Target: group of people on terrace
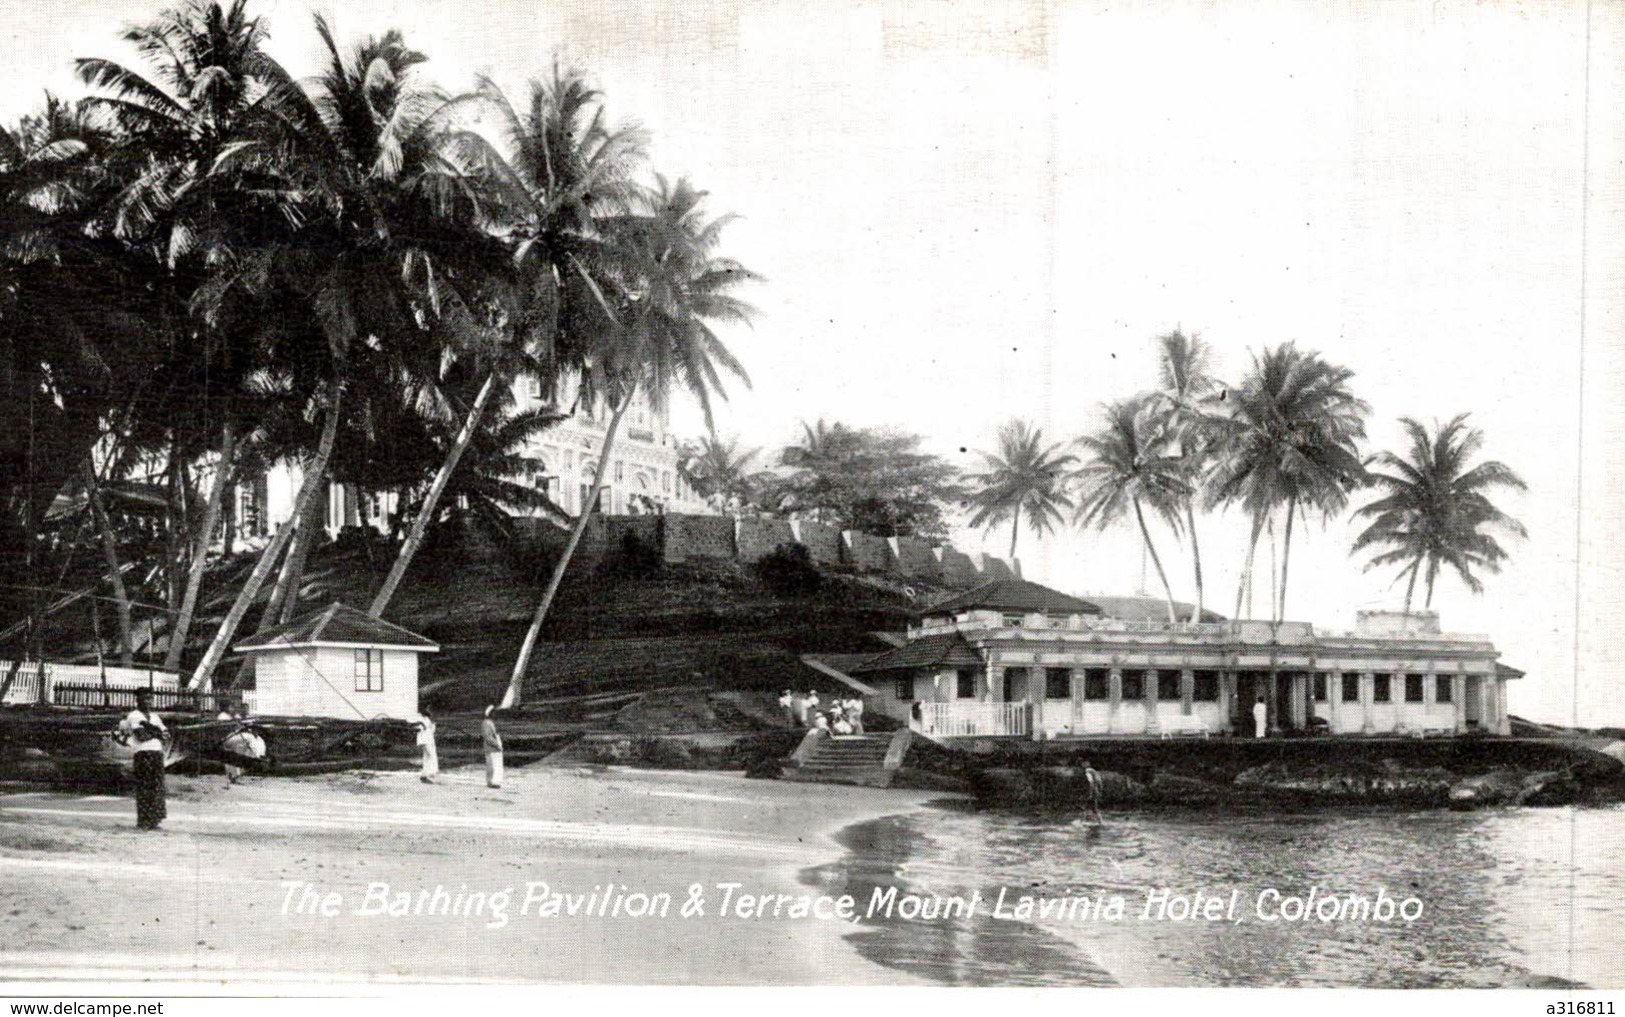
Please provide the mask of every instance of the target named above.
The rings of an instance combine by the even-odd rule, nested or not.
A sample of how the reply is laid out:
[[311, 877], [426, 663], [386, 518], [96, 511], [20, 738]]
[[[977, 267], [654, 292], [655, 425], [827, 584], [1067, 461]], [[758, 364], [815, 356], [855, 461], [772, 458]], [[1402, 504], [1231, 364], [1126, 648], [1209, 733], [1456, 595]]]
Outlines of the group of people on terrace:
[[864, 734], [863, 719], [865, 705], [862, 696], [833, 696], [826, 707], [816, 690], [811, 690], [803, 695], [785, 689], [777, 700], [787, 726], [813, 730], [825, 730], [835, 735]]

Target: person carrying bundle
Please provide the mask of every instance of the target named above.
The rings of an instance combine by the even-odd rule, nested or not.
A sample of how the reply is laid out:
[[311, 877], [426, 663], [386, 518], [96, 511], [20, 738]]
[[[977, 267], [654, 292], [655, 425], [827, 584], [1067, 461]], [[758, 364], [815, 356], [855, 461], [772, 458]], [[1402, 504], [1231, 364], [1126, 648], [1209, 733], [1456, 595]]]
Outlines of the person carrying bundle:
[[136, 708], [130, 711], [120, 723], [114, 737], [120, 744], [133, 746], [137, 827], [143, 830], [157, 830], [167, 815], [164, 784], [166, 744], [170, 736], [162, 719], [152, 708], [152, 693], [142, 688], [136, 692]]

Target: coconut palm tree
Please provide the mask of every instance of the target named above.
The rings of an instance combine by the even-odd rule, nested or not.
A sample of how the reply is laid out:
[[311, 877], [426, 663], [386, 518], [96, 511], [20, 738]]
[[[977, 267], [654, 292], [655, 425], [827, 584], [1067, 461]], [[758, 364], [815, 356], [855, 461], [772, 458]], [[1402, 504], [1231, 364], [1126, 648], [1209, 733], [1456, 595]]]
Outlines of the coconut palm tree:
[[505, 156], [471, 131], [444, 132], [447, 149], [480, 173], [485, 219], [514, 245], [515, 285], [504, 317], [514, 341], [505, 347], [487, 348], [490, 370], [465, 415], [463, 426], [447, 454], [389, 574], [368, 611], [375, 617], [381, 616], [419, 545], [454, 469], [472, 440], [492, 393], [523, 370], [543, 378], [551, 391], [562, 368], [576, 365], [594, 335], [601, 336], [609, 324], [602, 308], [602, 245], [597, 222], [603, 215], [625, 211], [631, 170], [642, 158], [640, 133], [607, 127], [600, 97], [580, 76], [555, 67], [551, 81], [532, 83], [528, 109], [521, 115], [496, 86], [486, 80], [477, 93], [457, 99], [447, 110], [469, 107], [492, 114]]
[[1189, 621], [1199, 623], [1203, 610], [1205, 590], [1196, 518], [1198, 495], [1213, 458], [1214, 430], [1211, 417], [1224, 388], [1211, 373], [1211, 349], [1197, 334], [1187, 335], [1177, 329], [1156, 339], [1160, 387], [1156, 394], [1177, 455], [1185, 465], [1191, 493], [1184, 499], [1185, 528], [1190, 537], [1196, 601]]
[[999, 448], [996, 453], [978, 452], [986, 467], [985, 472], [969, 475], [965, 479], [976, 487], [965, 502], [974, 512], [968, 524], [974, 528], [989, 528], [1009, 520], [1011, 527], [1010, 558], [1015, 559], [1020, 525], [1024, 511], [1029, 526], [1040, 538], [1066, 519], [1062, 510], [1070, 511], [1074, 507], [1064, 488], [1067, 471], [1078, 462], [1076, 457], [1062, 452], [1062, 443], [1045, 445], [1041, 429], [1033, 428], [1024, 420], [1011, 420], [1000, 426], [998, 433]]
[[1460, 414], [1443, 424], [1434, 421], [1432, 433], [1411, 417], [1400, 421], [1411, 442], [1405, 454], [1383, 451], [1372, 458], [1370, 480], [1384, 495], [1355, 512], [1357, 518], [1371, 520], [1352, 545], [1351, 552], [1375, 551], [1365, 569], [1403, 565], [1398, 578], [1408, 578], [1403, 610], [1409, 614], [1418, 577], [1425, 573], [1426, 607], [1431, 607], [1436, 579], [1443, 565], [1452, 569], [1471, 592], [1481, 594], [1484, 585], [1473, 570], [1497, 574], [1508, 555], [1494, 535], [1498, 532], [1520, 539], [1528, 536], [1524, 527], [1490, 502], [1489, 494], [1497, 490], [1525, 491], [1526, 483], [1504, 463], [1495, 460], [1471, 462], [1485, 442], [1482, 431], [1467, 425], [1468, 413]]
[[751, 477], [748, 471], [751, 463], [760, 452], [759, 448], [742, 448], [738, 435], [723, 439], [711, 433], [692, 445], [686, 445], [680, 449], [679, 470], [694, 491], [720, 508], [743, 503], [752, 495]]
[[1086, 454], [1082, 464], [1071, 476], [1078, 488], [1074, 521], [1080, 526], [1105, 530], [1131, 511], [1166, 594], [1169, 623], [1178, 621], [1172, 589], [1152, 540], [1145, 514], [1148, 509], [1177, 533], [1180, 526], [1179, 507], [1191, 490], [1185, 465], [1173, 451], [1153, 397], [1143, 395], [1105, 405], [1106, 424], [1099, 431], [1076, 439], [1076, 443]]
[[183, 430], [195, 427], [220, 433], [218, 464], [201, 523], [185, 542], [186, 581], [170, 639], [168, 666], [175, 667], [184, 648], [203, 575], [204, 562], [232, 467], [232, 451], [242, 422], [234, 417], [230, 395], [257, 365], [249, 330], [210, 327], [216, 293], [200, 298], [206, 278], [223, 287], [239, 275], [236, 255], [264, 243], [266, 226], [279, 230], [290, 216], [304, 216], [297, 194], [257, 176], [221, 172], [220, 160], [264, 125], [301, 122], [301, 93], [286, 72], [262, 50], [267, 35], [259, 19], [247, 16], [245, 0], [235, 0], [228, 6], [194, 0], [124, 34], [149, 67], [148, 74], [98, 57], [77, 60], [78, 76], [97, 92], [86, 105], [115, 124], [117, 140], [110, 157], [126, 177], [106, 216], [108, 232], [134, 247], [150, 251], [163, 269], [156, 283], [179, 313], [162, 317], [153, 331], [174, 353], [175, 378], [202, 385], [179, 402], [198, 411], [172, 415], [172, 469], [182, 478], [192, 440]]
[[1295, 516], [1317, 508], [1327, 520], [1346, 506], [1350, 492], [1366, 481], [1357, 443], [1364, 438], [1368, 405], [1354, 396], [1348, 386], [1354, 372], [1326, 361], [1315, 351], [1302, 351], [1289, 342], [1255, 355], [1251, 372], [1227, 397], [1225, 415], [1214, 419], [1218, 437], [1216, 461], [1210, 474], [1207, 498], [1209, 506], [1240, 504], [1251, 517], [1251, 533], [1235, 610], [1240, 615], [1243, 591], [1251, 576], [1256, 547], [1267, 522], [1278, 509], [1285, 509], [1283, 548], [1277, 595], [1270, 611], [1276, 621], [1284, 619], [1291, 538]]
[[723, 371], [748, 384], [747, 372], [712, 329], [712, 323], [749, 324], [755, 310], [730, 292], [757, 277], [734, 260], [715, 255], [722, 231], [732, 217], [708, 218], [704, 205], [705, 194], [683, 179], [674, 184], [657, 175], [655, 187], [640, 194], [635, 212], [605, 225], [615, 257], [605, 309], [617, 324], [617, 333], [590, 354], [580, 380], [583, 399], [608, 403], [611, 413], [591, 489], [536, 610], [516, 660], [504, 705], [518, 705], [532, 652], [546, 615], [605, 483], [620, 424], [639, 391], [661, 413], [673, 391], [685, 391], [698, 402], [709, 430], [713, 427], [711, 396], [723, 394]]

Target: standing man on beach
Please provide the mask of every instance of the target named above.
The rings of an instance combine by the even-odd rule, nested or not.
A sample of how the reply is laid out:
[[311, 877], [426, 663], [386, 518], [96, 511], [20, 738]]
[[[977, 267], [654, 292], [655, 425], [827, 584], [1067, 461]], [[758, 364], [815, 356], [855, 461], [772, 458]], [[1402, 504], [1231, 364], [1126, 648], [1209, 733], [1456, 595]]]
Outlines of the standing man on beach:
[[482, 737], [485, 759], [485, 771], [488, 788], [500, 788], [504, 775], [503, 745], [493, 717], [494, 705], [487, 705], [482, 724]]
[[424, 783], [433, 783], [439, 771], [435, 733], [435, 723], [430, 708], [420, 706], [420, 720], [418, 724], [417, 742], [421, 750], [421, 759], [420, 780]]
[[115, 736], [120, 743], [134, 746], [134, 772], [138, 829], [157, 830], [166, 815], [164, 776], [165, 743], [169, 736], [161, 717], [151, 709], [152, 697], [150, 690], [143, 689], [136, 692], [136, 706], [121, 722]]

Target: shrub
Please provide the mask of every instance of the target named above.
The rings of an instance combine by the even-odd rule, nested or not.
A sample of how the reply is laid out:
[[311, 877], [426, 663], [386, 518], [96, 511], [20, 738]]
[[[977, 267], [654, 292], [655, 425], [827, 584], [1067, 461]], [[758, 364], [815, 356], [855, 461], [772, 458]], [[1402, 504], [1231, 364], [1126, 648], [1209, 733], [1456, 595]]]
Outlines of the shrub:
[[661, 552], [657, 546], [632, 531], [625, 531], [614, 554], [606, 566], [607, 571], [616, 576], [634, 579], [649, 579], [659, 574], [661, 566]]
[[778, 545], [773, 552], [756, 562], [753, 568], [757, 578], [775, 594], [787, 596], [802, 595], [816, 591], [822, 583], [822, 575], [812, 561], [809, 550], [804, 544], [793, 542]]
[[689, 769], [694, 767], [693, 753], [687, 745], [677, 739], [647, 738], [638, 740], [637, 746], [638, 754], [642, 763], [652, 768], [663, 769]]

